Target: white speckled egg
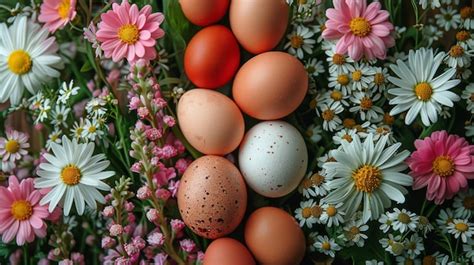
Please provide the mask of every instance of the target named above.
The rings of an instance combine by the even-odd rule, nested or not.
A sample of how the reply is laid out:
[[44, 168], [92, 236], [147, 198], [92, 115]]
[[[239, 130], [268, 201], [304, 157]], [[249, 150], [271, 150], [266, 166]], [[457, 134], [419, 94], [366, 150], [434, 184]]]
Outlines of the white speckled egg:
[[265, 121], [256, 125], [247, 132], [240, 146], [239, 153], [239, 163], [241, 172], [245, 179], [247, 184], [255, 191], [263, 196], [275, 198], [283, 196], [288, 194], [296, 188], [306, 173], [308, 158], [306, 146], [303, 138], [296, 128], [284, 121]]

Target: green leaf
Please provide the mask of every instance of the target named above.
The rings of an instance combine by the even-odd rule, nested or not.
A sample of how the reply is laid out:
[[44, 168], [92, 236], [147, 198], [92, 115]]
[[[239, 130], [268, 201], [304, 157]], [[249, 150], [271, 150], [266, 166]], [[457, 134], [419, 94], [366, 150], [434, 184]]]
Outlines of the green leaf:
[[88, 60], [83, 64], [83, 65], [80, 70], [80, 72], [87, 72], [92, 70], [93, 69], [92, 66]]

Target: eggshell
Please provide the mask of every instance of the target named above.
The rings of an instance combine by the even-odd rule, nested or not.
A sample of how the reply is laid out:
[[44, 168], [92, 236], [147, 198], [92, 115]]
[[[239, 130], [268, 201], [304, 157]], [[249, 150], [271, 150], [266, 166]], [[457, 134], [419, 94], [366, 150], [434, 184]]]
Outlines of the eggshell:
[[229, 6], [229, 0], [179, 0], [182, 10], [187, 19], [191, 21], [193, 24], [201, 26], [206, 26], [214, 23], [220, 20], [225, 14]]
[[213, 239], [224, 236], [230, 233], [240, 224], [245, 212], [247, 201], [247, 193], [245, 183], [238, 169], [230, 162], [223, 157], [215, 156], [203, 156], [191, 163], [182, 177], [180, 183], [180, 187], [177, 195], [178, 199], [178, 207], [185, 224], [197, 234], [203, 237]]
[[256, 265], [255, 261], [248, 249], [242, 244], [238, 241], [234, 239], [230, 238], [220, 238], [213, 241], [208, 247], [205, 253], [204, 260], [204, 265]]
[[232, 33], [227, 27], [220, 25], [213, 25], [203, 29], [193, 36], [188, 45], [185, 51], [184, 60], [184, 69], [188, 78], [198, 87], [213, 89], [220, 87], [229, 82], [234, 76], [240, 64], [240, 50], [237, 41]]
[[234, 99], [242, 111], [255, 118], [265, 120], [279, 119], [293, 112], [302, 102], [308, 90], [308, 75], [302, 63], [297, 59], [287, 53], [281, 52], [268, 52], [255, 56], [244, 64], [237, 73], [234, 81], [232, 91]]
[[289, 14], [289, 8], [287, 3], [283, 0], [232, 0], [230, 7], [229, 16], [231, 28], [239, 42], [247, 51], [256, 54], [271, 50], [280, 42], [285, 33], [288, 22]]
[[301, 181], [306, 172], [308, 158], [306, 146], [303, 138], [296, 128], [286, 122], [280, 121], [266, 121], [256, 125], [247, 132], [241, 144], [239, 151], [239, 163], [240, 169], [248, 185], [255, 191], [263, 196], [275, 198], [286, 195], [295, 189]]
[[300, 264], [304, 256], [306, 246], [303, 232], [294, 218], [286, 212], [278, 208], [272, 207], [264, 207], [258, 209], [251, 214], [247, 221], [245, 228], [245, 242], [257, 261], [261, 264], [281, 265]]
[[243, 116], [236, 104], [230, 99], [224, 95], [215, 91], [203, 89], [194, 89], [185, 93], [180, 99], [177, 110], [178, 121], [181, 129], [184, 135], [191, 145], [201, 152], [206, 154], [223, 155], [231, 152], [238, 147], [243, 137], [245, 129]]

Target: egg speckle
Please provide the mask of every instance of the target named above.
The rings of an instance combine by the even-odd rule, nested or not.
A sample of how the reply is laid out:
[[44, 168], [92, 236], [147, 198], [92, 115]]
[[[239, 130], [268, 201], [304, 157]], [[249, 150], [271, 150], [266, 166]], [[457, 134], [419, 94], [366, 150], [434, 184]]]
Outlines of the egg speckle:
[[215, 239], [230, 233], [238, 226], [244, 215], [247, 202], [247, 193], [245, 183], [239, 171], [233, 164], [223, 157], [215, 156], [204, 156], [194, 161], [187, 169], [183, 175], [178, 193], [178, 207], [185, 224], [197, 234], [203, 237]]
[[267, 121], [258, 124], [248, 131], [241, 144], [239, 151], [239, 163], [240, 169], [247, 183], [253, 190], [262, 195], [268, 197], [280, 197], [288, 194], [296, 188], [305, 174], [308, 160], [307, 151], [303, 138], [299, 132], [291, 125], [282, 121]]

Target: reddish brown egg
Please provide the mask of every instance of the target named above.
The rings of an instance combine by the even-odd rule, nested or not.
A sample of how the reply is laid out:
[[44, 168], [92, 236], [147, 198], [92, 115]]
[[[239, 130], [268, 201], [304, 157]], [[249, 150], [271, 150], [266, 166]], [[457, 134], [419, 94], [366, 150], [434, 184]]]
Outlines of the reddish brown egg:
[[220, 20], [224, 16], [227, 11], [229, 4], [229, 0], [179, 0], [182, 10], [187, 19], [191, 21], [193, 24], [201, 26], [206, 26], [214, 23]]
[[237, 240], [230, 238], [220, 238], [213, 241], [208, 247], [205, 253], [204, 260], [204, 265], [256, 265], [255, 261], [247, 248]]
[[278, 208], [272, 207], [264, 207], [258, 209], [252, 213], [247, 221], [245, 228], [245, 241], [249, 249], [259, 263], [264, 264], [281, 265], [296, 264], [300, 264], [304, 256], [306, 246], [303, 232], [294, 218], [286, 212]]
[[245, 212], [247, 201], [247, 193], [245, 183], [242, 176], [236, 166], [223, 157], [215, 156], [203, 156], [191, 163], [185, 172], [181, 179], [178, 194], [178, 207], [184, 222], [187, 226], [197, 234], [203, 237], [213, 239], [224, 236], [230, 233], [240, 224]]

